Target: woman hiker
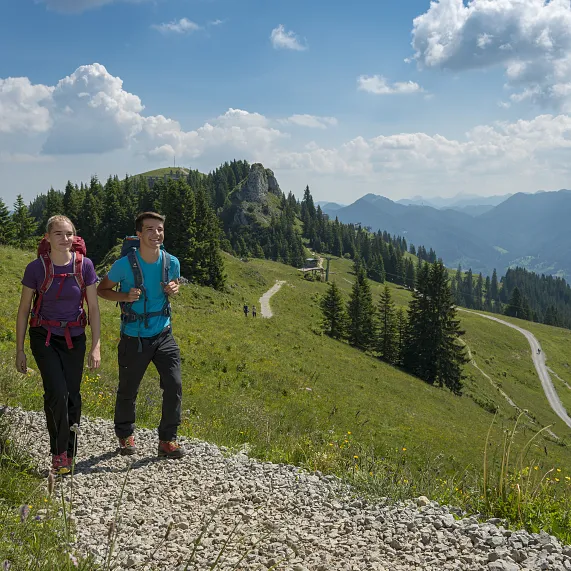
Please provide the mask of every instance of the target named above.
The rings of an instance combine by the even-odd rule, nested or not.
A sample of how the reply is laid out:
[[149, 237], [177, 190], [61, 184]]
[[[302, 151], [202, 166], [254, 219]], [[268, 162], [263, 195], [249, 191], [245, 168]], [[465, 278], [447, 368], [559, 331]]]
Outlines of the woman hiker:
[[88, 366], [94, 369], [100, 367], [100, 318], [96, 288], [97, 277], [92, 261], [84, 256], [85, 248], [83, 241], [76, 234], [74, 225], [66, 216], [57, 215], [48, 220], [45, 236], [38, 250], [38, 258], [27, 265], [22, 282], [22, 290], [16, 325], [16, 369], [24, 375], [27, 371], [27, 361], [24, 345], [28, 317], [31, 313], [29, 334], [31, 350], [41, 375], [44, 389], [44, 406], [52, 456], [52, 471], [60, 476], [70, 472], [77, 447], [76, 432], [69, 429], [80, 423], [81, 407], [80, 383], [82, 379], [86, 346], [85, 328], [88, 321], [83, 306], [84, 298], [88, 303], [92, 342], [88, 355]]

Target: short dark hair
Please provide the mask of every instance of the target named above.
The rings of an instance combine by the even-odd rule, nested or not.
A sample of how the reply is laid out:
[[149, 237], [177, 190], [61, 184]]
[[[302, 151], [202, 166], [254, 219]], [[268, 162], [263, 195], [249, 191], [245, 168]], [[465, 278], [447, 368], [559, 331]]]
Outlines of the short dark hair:
[[145, 219], [151, 219], [161, 221], [164, 225], [165, 221], [165, 217], [162, 215], [155, 212], [147, 211], [149, 212], [145, 212], [138, 214], [135, 223], [136, 227], [136, 231], [142, 232], [143, 227], [143, 223]]

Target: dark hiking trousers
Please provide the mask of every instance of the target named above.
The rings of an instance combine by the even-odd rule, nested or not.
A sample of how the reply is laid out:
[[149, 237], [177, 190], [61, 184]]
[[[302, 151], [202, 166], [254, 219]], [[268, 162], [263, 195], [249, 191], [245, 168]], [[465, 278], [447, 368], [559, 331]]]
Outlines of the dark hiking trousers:
[[136, 420], [136, 399], [141, 381], [149, 364], [153, 362], [160, 376], [160, 386], [163, 392], [162, 407], [162, 416], [158, 431], [160, 440], [169, 441], [176, 439], [177, 430], [181, 420], [182, 387], [180, 350], [172, 334], [172, 329], [168, 327], [158, 335], [148, 338], [141, 338], [142, 349], [139, 353], [139, 338], [122, 335], [118, 348], [119, 380], [114, 418], [116, 435], [120, 438], [125, 438], [133, 434]]
[[85, 334], [73, 337], [73, 348], [69, 350], [64, 336], [52, 335], [50, 339], [50, 345], [46, 347], [47, 331], [42, 327], [34, 327], [29, 330], [31, 350], [42, 377], [44, 390], [44, 407], [50, 441], [51, 454], [56, 455], [67, 451], [68, 456], [74, 456], [77, 444], [75, 440], [76, 435], [68, 429], [76, 422], [79, 426], [81, 413], [81, 403], [80, 386], [82, 378], [86, 345], [86, 339]]

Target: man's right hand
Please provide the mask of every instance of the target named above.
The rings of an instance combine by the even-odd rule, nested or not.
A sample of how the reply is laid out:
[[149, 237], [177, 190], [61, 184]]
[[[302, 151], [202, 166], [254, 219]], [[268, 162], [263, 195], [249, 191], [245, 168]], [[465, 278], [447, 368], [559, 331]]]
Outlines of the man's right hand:
[[137, 288], [131, 288], [127, 294], [126, 293], [127, 297], [126, 301], [131, 303], [139, 300], [141, 294], [141, 290]]

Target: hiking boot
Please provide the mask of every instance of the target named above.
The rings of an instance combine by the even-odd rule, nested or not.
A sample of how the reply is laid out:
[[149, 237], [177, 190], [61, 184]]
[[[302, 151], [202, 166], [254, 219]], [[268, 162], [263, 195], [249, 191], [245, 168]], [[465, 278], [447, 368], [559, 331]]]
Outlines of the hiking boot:
[[120, 452], [121, 455], [132, 455], [136, 453], [136, 449], [134, 437], [133, 435], [123, 438], [119, 438]]
[[158, 447], [158, 456], [161, 457], [171, 458], [175, 459], [182, 458], [186, 453], [180, 446], [176, 441], [164, 441], [160, 440]]
[[67, 455], [67, 451], [66, 451], [58, 455], [52, 455], [52, 472], [56, 475], [63, 475], [71, 473], [71, 465], [70, 460]]

